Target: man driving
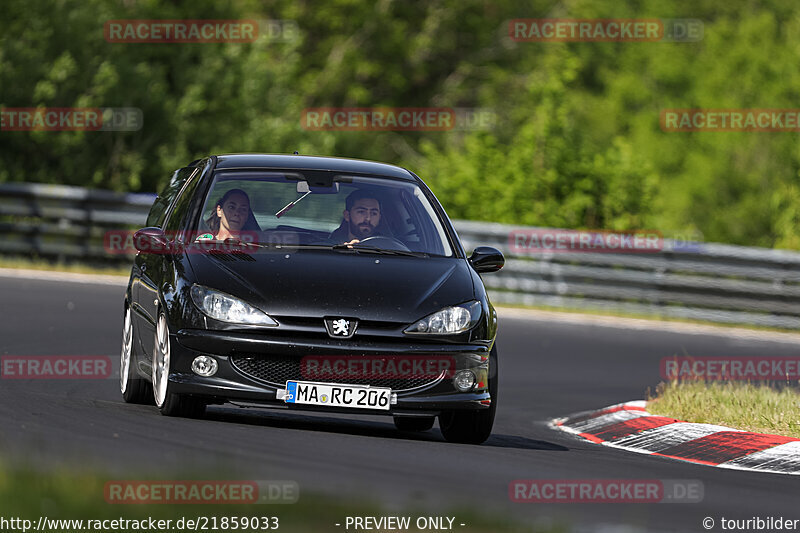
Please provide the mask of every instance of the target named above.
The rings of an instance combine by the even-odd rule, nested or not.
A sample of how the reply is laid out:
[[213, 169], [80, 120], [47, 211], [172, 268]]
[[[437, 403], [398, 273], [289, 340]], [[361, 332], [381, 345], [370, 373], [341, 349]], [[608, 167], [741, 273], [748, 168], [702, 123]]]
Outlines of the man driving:
[[380, 203], [375, 194], [367, 190], [360, 189], [349, 194], [345, 201], [345, 209], [343, 213], [343, 220], [339, 227], [331, 233], [330, 238], [335, 241], [351, 245], [359, 242], [364, 239], [381, 234], [377, 229], [381, 221], [381, 208]]

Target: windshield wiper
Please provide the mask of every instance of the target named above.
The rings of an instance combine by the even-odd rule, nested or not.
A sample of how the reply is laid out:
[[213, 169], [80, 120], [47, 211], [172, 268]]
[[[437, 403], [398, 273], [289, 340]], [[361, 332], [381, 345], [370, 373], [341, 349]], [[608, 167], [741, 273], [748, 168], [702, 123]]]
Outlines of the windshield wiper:
[[362, 252], [389, 255], [397, 255], [417, 257], [426, 257], [430, 255], [424, 252], [418, 252], [407, 250], [396, 250], [365, 246], [338, 244], [331, 247], [333, 250], [344, 251], [352, 250]]
[[360, 252], [387, 255], [397, 255], [417, 257], [429, 257], [429, 253], [406, 250], [396, 250], [364, 246], [341, 244], [332, 245], [322, 244], [290, 244], [264, 243], [253, 243], [238, 241], [234, 242], [228, 241], [204, 241], [209, 242], [223, 243], [226, 242], [238, 246], [247, 246], [261, 248], [273, 248], [330, 250], [341, 252]]
[[269, 248], [276, 247], [276, 244], [270, 243], [259, 243], [243, 241], [236, 238], [229, 238], [224, 240], [210, 239], [185, 243], [185, 246], [193, 246], [201, 248], [208, 248], [208, 250], [221, 251], [237, 251], [241, 248], [245, 247], [260, 248]]

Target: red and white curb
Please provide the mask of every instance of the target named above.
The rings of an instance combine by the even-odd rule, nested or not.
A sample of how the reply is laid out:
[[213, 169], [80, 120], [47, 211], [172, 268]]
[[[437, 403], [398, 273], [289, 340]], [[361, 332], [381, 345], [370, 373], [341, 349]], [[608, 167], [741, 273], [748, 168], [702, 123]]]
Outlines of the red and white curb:
[[608, 407], [598, 411], [586, 411], [550, 421], [551, 427], [579, 436], [592, 442], [615, 448], [724, 468], [798, 475], [800, 471], [800, 439], [781, 436], [748, 432], [717, 425], [684, 422], [676, 419], [654, 415], [646, 411], [646, 401], [633, 401]]

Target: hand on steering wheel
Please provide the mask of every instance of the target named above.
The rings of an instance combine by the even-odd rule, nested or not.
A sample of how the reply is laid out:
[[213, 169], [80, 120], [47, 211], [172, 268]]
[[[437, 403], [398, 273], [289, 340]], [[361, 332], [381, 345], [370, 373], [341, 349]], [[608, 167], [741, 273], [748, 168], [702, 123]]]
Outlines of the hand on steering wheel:
[[347, 244], [363, 244], [368, 243], [372, 240], [374, 246], [381, 247], [376, 243], [382, 240], [399, 246], [399, 248], [388, 248], [391, 249], [398, 249], [404, 251], [410, 251], [407, 245], [398, 239], [392, 237], [381, 235], [376, 235], [364, 239], [360, 241], [354, 240]]

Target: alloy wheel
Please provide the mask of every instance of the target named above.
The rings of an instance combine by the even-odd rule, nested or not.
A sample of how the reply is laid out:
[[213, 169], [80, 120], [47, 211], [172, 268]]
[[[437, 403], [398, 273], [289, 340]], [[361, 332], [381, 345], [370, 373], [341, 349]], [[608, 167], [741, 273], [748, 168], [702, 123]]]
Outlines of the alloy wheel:
[[158, 407], [162, 407], [166, 399], [170, 366], [170, 354], [169, 333], [165, 315], [160, 314], [157, 322], [153, 362], [152, 379], [155, 403]]
[[122, 346], [120, 358], [120, 391], [124, 395], [128, 387], [128, 376], [130, 369], [133, 340], [133, 333], [130, 308], [128, 308], [125, 313], [122, 340]]

